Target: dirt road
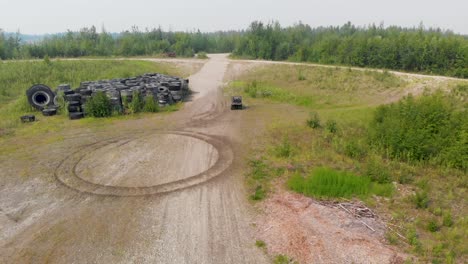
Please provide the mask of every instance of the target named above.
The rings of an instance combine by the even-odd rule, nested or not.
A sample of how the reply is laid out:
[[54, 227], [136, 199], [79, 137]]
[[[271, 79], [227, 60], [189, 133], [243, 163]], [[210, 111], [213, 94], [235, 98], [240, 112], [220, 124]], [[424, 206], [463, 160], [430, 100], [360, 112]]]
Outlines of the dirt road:
[[[190, 77], [190, 87], [195, 92], [191, 101], [186, 104], [182, 110], [173, 114], [140, 120], [125, 121], [95, 133], [91, 131], [74, 131], [64, 135], [64, 140], [40, 148], [28, 147], [10, 156], [1, 158], [0, 227], [0, 263], [266, 263], [267, 259], [262, 251], [255, 247], [251, 223], [252, 219], [242, 186], [241, 168], [242, 160], [235, 154], [240, 150], [235, 143], [239, 141], [239, 116], [226, 110], [225, 104], [219, 89], [228, 65], [227, 55], [213, 55], [198, 73]], [[34, 175], [31, 180], [19, 181], [14, 179], [23, 173], [29, 177]]]

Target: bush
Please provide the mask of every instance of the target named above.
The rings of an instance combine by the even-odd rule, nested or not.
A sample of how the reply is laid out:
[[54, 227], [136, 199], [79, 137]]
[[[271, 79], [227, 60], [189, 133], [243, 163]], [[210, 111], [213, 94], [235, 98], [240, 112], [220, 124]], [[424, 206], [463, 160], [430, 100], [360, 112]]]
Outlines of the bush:
[[446, 212], [445, 214], [444, 212], [443, 219], [443, 226], [450, 227], [454, 226], [453, 225], [453, 221], [452, 216], [450, 212]]
[[439, 231], [440, 228], [438, 224], [436, 219], [432, 219], [428, 222], [427, 227], [428, 231], [432, 232], [436, 232]]
[[255, 80], [245, 86], [244, 92], [248, 94], [250, 97], [255, 98], [257, 97], [258, 89], [258, 84], [256, 80]]
[[197, 58], [200, 59], [208, 59], [208, 57], [206, 53], [207, 52], [201, 52], [197, 53]]
[[413, 197], [413, 201], [416, 207], [417, 208], [421, 208], [423, 209], [428, 207], [429, 203], [429, 199], [428, 195], [426, 191], [422, 191], [420, 192], [416, 192], [416, 193]]
[[263, 200], [266, 196], [266, 192], [262, 185], [258, 185], [255, 190], [254, 194], [250, 196], [251, 199], [256, 201], [261, 200]]
[[143, 97], [141, 93], [137, 91], [134, 91], [132, 96], [132, 100], [129, 104], [129, 109], [131, 113], [138, 113], [142, 111], [144, 107], [144, 102], [145, 104]]
[[112, 115], [112, 107], [110, 99], [109, 99], [105, 93], [101, 92], [98, 92], [92, 96], [87, 102], [85, 106], [87, 114], [92, 116], [95, 117], [101, 118], [102, 117], [108, 117]]
[[344, 148], [344, 153], [349, 157], [356, 159], [363, 159], [367, 154], [367, 150], [365, 146], [356, 140], [351, 140], [347, 142], [346, 141]]
[[465, 108], [463, 111], [457, 110], [456, 105], [452, 99], [439, 92], [432, 95], [425, 95], [417, 99], [409, 96], [394, 104], [380, 106], [376, 111], [370, 126], [370, 131], [369, 135], [370, 139], [373, 144], [382, 148], [390, 157], [412, 161], [422, 161], [433, 160], [440, 164], [462, 169], [468, 169], [468, 121], [468, 113]]
[[266, 247], [266, 243], [262, 240], [256, 240], [256, 241], [255, 245], [260, 248], [264, 248]]
[[367, 162], [366, 167], [366, 174], [372, 181], [377, 182], [382, 184], [385, 183], [390, 183], [392, 180], [389, 170], [382, 163], [382, 161], [376, 158], [372, 158]]
[[333, 134], [337, 132], [338, 131], [337, 122], [333, 120], [329, 120], [326, 122], [326, 126], [325, 126], [328, 132], [333, 133]]
[[316, 129], [321, 127], [320, 120], [318, 113], [314, 112], [311, 112], [310, 115], [309, 120], [308, 118], [306, 122], [308, 127]]
[[146, 112], [153, 112], [151, 113], [159, 112], [159, 105], [156, 101], [152, 95], [149, 95], [145, 97], [144, 101], [144, 105], [143, 110]]

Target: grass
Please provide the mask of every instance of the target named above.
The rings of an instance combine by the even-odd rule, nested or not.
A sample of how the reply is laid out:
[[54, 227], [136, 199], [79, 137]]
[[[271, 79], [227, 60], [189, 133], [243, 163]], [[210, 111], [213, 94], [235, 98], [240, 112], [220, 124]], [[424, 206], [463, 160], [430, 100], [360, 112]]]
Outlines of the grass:
[[[35, 61], [31, 62], [25, 61], [15, 61], [0, 63], [0, 137], [10, 135], [17, 133], [21, 130], [25, 133], [39, 133], [39, 131], [56, 131], [65, 127], [69, 122], [67, 118], [63, 116], [59, 116], [47, 118], [43, 117], [40, 113], [33, 110], [27, 102], [25, 91], [34, 84], [39, 83], [43, 83], [54, 89], [58, 84], [65, 83], [69, 83], [74, 87], [78, 87], [81, 81], [130, 77], [140, 75], [147, 72], [157, 72], [174, 75], [183, 75], [184, 73], [174, 67], [163, 64], [158, 64], [151, 62], [142, 61], [110, 60], [82, 60], [62, 61]], [[19, 117], [26, 114], [35, 114], [39, 121], [33, 124], [21, 124]], [[181, 107], [176, 105], [167, 109], [167, 111], [173, 111]], [[101, 120], [99, 122], [106, 122]]]
[[227, 92], [243, 95], [250, 106], [249, 118], [256, 121], [260, 118], [269, 120], [266, 131], [255, 138], [256, 144], [251, 156], [247, 184], [252, 196], [261, 199], [268, 197], [274, 182], [282, 183], [302, 193], [323, 199], [335, 199], [339, 197], [358, 197], [381, 215], [404, 239], [391, 230], [386, 235], [388, 241], [407, 253], [416, 255], [422, 263], [457, 263], [468, 257], [468, 219], [467, 202], [468, 192], [467, 175], [465, 171], [429, 162], [410, 162], [400, 159], [394, 159], [381, 150], [370, 146], [367, 136], [368, 127], [378, 106], [396, 100], [404, 94], [404, 89], [423, 86], [431, 90], [441, 89], [448, 91], [462, 103], [461, 109], [466, 109], [466, 82], [456, 81], [433, 82], [429, 79], [407, 78], [402, 79], [388, 72], [378, 73], [331, 68], [325, 69], [310, 67], [274, 65], [255, 69], [241, 76], [227, 88]]
[[288, 181], [287, 184], [290, 189], [308, 196], [319, 198], [339, 198], [366, 197], [370, 194], [391, 195], [394, 186], [387, 184], [385, 185], [381, 184], [371, 183], [371, 178], [364, 176], [357, 176], [351, 173], [339, 171], [324, 167], [320, 167], [313, 170], [310, 175], [303, 177], [299, 173], [295, 173]]
[[301, 106], [319, 108], [353, 107], [365, 105], [386, 98], [381, 92], [399, 91], [408, 85], [408, 82], [403, 80], [392, 74], [387, 72], [359, 71], [337, 68], [305, 67], [300, 66], [275, 65], [263, 67], [248, 73], [232, 84], [233, 87], [243, 89], [246, 94], [252, 97], [265, 98], [272, 101], [292, 104]]

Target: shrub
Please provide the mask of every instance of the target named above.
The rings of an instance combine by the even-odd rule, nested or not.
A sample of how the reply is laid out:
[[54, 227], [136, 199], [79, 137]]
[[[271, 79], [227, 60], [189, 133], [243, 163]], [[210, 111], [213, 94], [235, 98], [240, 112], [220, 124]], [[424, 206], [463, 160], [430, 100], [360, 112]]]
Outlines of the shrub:
[[382, 161], [376, 158], [372, 158], [367, 162], [366, 167], [366, 174], [372, 181], [380, 183], [390, 183], [392, 180], [389, 170], [382, 164]]
[[143, 97], [141, 93], [137, 91], [134, 91], [132, 96], [132, 100], [129, 104], [129, 109], [131, 112], [132, 113], [138, 113], [142, 111], [144, 107], [144, 102], [145, 104]]
[[244, 92], [248, 94], [250, 97], [255, 98], [257, 97], [258, 91], [258, 84], [256, 80], [255, 80], [245, 86]]
[[338, 131], [337, 122], [334, 120], [327, 120], [325, 128], [326, 126], [327, 131], [329, 131], [329, 132], [334, 134], [335, 133]]
[[457, 110], [453, 100], [440, 92], [432, 95], [425, 95], [417, 99], [409, 96], [396, 103], [379, 107], [374, 114], [373, 120], [370, 125], [369, 136], [372, 143], [380, 147], [386, 151], [390, 157], [412, 161], [425, 161], [433, 159], [439, 163], [452, 167], [464, 169], [468, 168], [468, 123], [468, 113], [466, 109], [462, 111]]
[[416, 192], [416, 193], [413, 197], [413, 201], [417, 209], [418, 208], [423, 208], [423, 209], [428, 207], [429, 203], [429, 199], [428, 195], [426, 191], [422, 191], [420, 192]]
[[197, 58], [200, 59], [208, 59], [208, 57], [206, 53], [207, 52], [201, 52], [197, 53]]
[[262, 240], [256, 240], [256, 241], [255, 245], [260, 248], [264, 248], [266, 247], [266, 243]]
[[273, 263], [276, 264], [283, 264], [298, 263], [292, 260], [292, 259], [285, 255], [277, 255], [274, 259]]
[[152, 95], [147, 95], [144, 100], [144, 104], [143, 111], [148, 112], [158, 112], [159, 110], [159, 105], [156, 101]]
[[310, 115], [309, 119], [307, 119], [307, 126], [314, 129], [319, 128], [321, 127], [320, 120], [318, 113], [314, 112], [311, 112]]
[[251, 173], [250, 173], [253, 179], [257, 180], [261, 180], [267, 177], [268, 176], [267, 171], [267, 167], [265, 163], [261, 160], [257, 159], [256, 160], [252, 160], [248, 163], [251, 163], [249, 164], [251, 168]]
[[432, 219], [428, 222], [427, 227], [428, 231], [432, 232], [436, 232], [439, 231], [440, 228], [438, 224], [436, 219]]
[[454, 226], [453, 225], [453, 221], [452, 216], [450, 212], [446, 212], [445, 214], [444, 212], [443, 219], [443, 226], [450, 227]]
[[258, 185], [255, 190], [254, 194], [250, 196], [251, 199], [256, 201], [264, 199], [266, 195], [266, 191], [265, 190], [262, 186], [263, 185]]
[[105, 93], [101, 92], [98, 92], [92, 96], [87, 102], [85, 106], [87, 114], [92, 116], [95, 117], [108, 117], [112, 115], [112, 106], [110, 100]]
[[352, 158], [359, 159], [363, 159], [367, 154], [367, 150], [365, 146], [356, 140], [350, 140], [345, 143], [344, 150], [344, 154]]

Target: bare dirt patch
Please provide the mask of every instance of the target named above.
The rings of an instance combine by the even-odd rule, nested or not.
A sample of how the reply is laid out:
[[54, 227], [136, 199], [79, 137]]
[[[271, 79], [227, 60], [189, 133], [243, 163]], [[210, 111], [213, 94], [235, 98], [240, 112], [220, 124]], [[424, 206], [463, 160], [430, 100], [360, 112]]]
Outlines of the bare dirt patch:
[[404, 256], [384, 242], [385, 225], [377, 218], [355, 218], [346, 211], [324, 205], [310, 198], [282, 190], [278, 190], [259, 205], [263, 212], [256, 223], [257, 230], [256, 234], [259, 239], [266, 242], [268, 252], [271, 256], [285, 254], [302, 263], [403, 263]]

